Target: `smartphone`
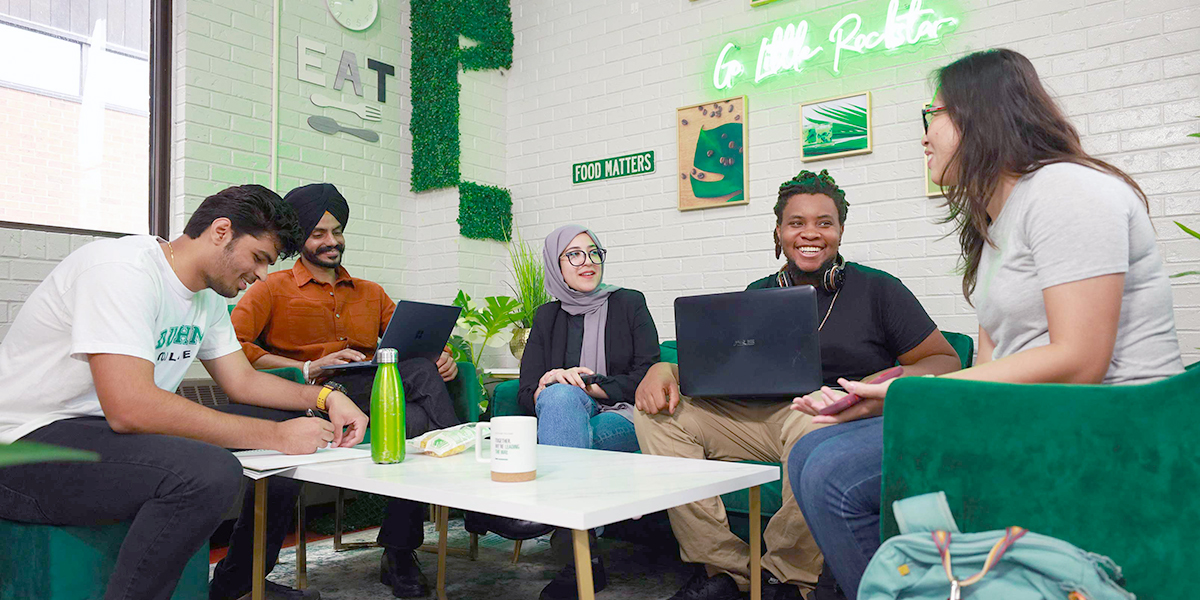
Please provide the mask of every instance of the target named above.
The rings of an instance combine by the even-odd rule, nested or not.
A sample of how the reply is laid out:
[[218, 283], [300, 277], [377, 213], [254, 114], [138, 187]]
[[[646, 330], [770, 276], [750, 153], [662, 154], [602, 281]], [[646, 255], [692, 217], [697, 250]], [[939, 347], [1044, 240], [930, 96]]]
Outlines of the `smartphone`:
[[[859, 402], [861, 398], [855, 394], [848, 394], [837, 401], [825, 407], [818, 411], [820, 415], [826, 415], [837, 414]], [[903, 367], [898, 366], [884, 372], [868, 383], [877, 384], [901, 376], [904, 371]]]
[[[597, 382], [599, 376], [597, 375], [582, 374], [581, 377], [582, 380], [585, 385], [591, 385]], [[547, 387], [560, 383], [557, 381], [552, 381], [545, 386]]]

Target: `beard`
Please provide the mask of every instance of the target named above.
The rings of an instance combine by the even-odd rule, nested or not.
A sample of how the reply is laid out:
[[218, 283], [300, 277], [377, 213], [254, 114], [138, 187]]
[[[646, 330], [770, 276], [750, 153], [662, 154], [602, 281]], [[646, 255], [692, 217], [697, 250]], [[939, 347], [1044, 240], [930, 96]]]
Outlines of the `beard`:
[[[336, 268], [340, 266], [344, 252], [345, 244], [338, 244], [318, 247], [315, 252], [311, 252], [306, 248], [302, 250], [302, 256], [311, 263], [324, 268]], [[332, 260], [327, 260], [320, 257], [321, 254], [330, 250], [337, 250], [338, 254], [337, 258]]]
[[[210, 272], [205, 272], [204, 279], [206, 286], [226, 298], [235, 298], [241, 291], [238, 284], [239, 278], [235, 277], [232, 283], [225, 281], [222, 277], [214, 275]], [[215, 272], [223, 274], [233, 273], [237, 270], [232, 263], [233, 248], [235, 244], [231, 242], [225, 248], [217, 262]]]
[[823, 263], [816, 271], [804, 271], [797, 266], [794, 261], [789, 258], [786, 267], [786, 271], [793, 285], [811, 285], [822, 290], [822, 276], [838, 261], [838, 254]]

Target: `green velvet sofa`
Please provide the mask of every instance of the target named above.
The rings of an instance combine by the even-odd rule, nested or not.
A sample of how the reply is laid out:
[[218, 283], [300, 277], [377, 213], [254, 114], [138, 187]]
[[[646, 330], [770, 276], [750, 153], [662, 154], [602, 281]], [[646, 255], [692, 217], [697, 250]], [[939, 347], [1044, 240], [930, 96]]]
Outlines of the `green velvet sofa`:
[[945, 491], [959, 527], [966, 532], [993, 530], [1015, 525], [1071, 542], [1085, 550], [1108, 556], [1123, 568], [1128, 590], [1141, 598], [1193, 598], [1200, 556], [1195, 543], [1200, 527], [1200, 363], [1194, 363], [1185, 373], [1145, 386], [1021, 385], [918, 378], [901, 379], [891, 386], [885, 403], [882, 535], [886, 538], [899, 533], [890, 508], [893, 501], [926, 492]]
[[[519, 386], [518, 381], [506, 381], [496, 385], [492, 400], [492, 416], [520, 415], [527, 414], [517, 401], [517, 394]], [[722, 496], [733, 530], [744, 538], [748, 537], [749, 494], [745, 492], [736, 492]], [[761, 487], [761, 514], [765, 517], [762, 521], [765, 527], [766, 521], [779, 510], [782, 504], [782, 479]], [[973, 360], [974, 342], [969, 336], [950, 332], [943, 332], [960, 357], [963, 368], [971, 366]], [[676, 363], [678, 355], [675, 341], [667, 341], [660, 344], [661, 361]], [[763, 463], [748, 461], [754, 464], [763, 464], [780, 466], [780, 463]]]

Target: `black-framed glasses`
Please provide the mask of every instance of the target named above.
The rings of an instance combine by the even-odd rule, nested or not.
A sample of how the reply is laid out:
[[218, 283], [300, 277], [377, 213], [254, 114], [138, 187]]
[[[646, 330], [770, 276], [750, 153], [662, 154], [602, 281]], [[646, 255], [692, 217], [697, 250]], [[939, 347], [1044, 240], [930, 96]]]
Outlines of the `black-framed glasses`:
[[576, 250], [568, 251], [562, 255], [571, 265], [576, 267], [583, 266], [589, 257], [593, 264], [603, 264], [608, 250], [600, 248], [594, 248], [587, 252]]
[[931, 104], [924, 106], [921, 112], [924, 130], [927, 133], [934, 115], [947, 110], [947, 106], [934, 106]]

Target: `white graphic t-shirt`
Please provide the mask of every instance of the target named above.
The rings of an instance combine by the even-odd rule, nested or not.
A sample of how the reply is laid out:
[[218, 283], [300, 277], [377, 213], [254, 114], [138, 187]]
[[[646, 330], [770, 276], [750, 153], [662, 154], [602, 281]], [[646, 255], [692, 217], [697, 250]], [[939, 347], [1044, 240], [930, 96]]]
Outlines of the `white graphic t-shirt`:
[[178, 279], [153, 236], [130, 236], [119, 239], [96, 241], [78, 249], [61, 262], [34, 291], [22, 307], [0, 347], [0, 442], [11, 442], [47, 424], [71, 417], [103, 416], [88, 362], [88, 354], [122, 354], [153, 362], [155, 383], [160, 388], [174, 393], [194, 359], [211, 360], [241, 350], [228, 315], [227, 301], [209, 288], [193, 294]]

